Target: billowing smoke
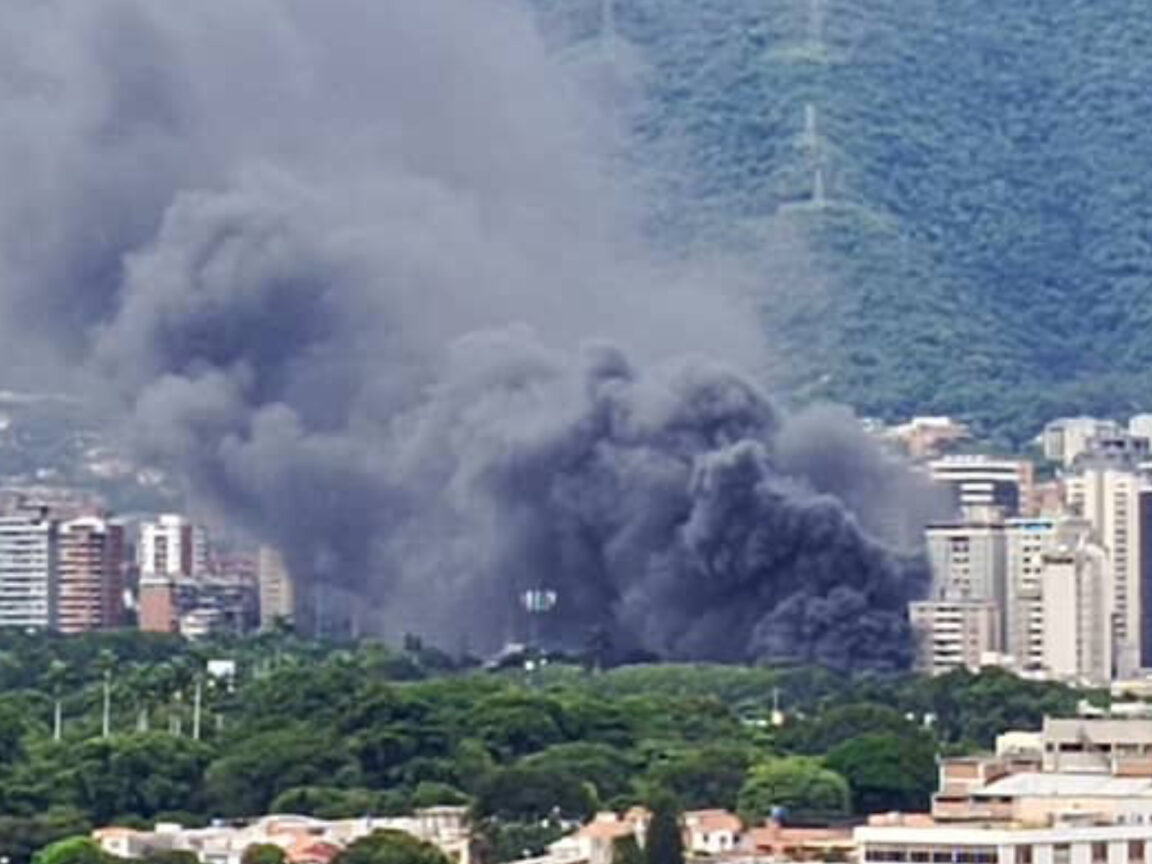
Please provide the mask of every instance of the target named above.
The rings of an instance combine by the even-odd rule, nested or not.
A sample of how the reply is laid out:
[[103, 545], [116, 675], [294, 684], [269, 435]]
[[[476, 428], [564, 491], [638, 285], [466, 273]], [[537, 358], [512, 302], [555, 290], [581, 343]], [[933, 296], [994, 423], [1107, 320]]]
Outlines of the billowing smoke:
[[188, 476], [196, 498], [283, 551], [312, 616], [322, 597], [354, 597], [359, 624], [395, 636], [408, 630], [486, 650], [517, 634], [524, 618], [516, 599], [533, 588], [556, 592], [549, 635], [570, 644], [605, 631], [615, 645], [684, 658], [794, 658], [845, 667], [902, 666], [910, 659], [904, 604], [923, 586], [923, 562], [892, 552], [890, 470], [842, 421], [783, 419], [748, 377], [763, 373], [761, 341], [728, 267], [662, 263], [641, 238], [635, 211], [601, 157], [620, 132], [586, 100], [550, 55], [518, 0], [232, 0], [224, 5], [163, 0], [90, 0], [84, 4], [9, 0], [0, 39], [0, 268], [7, 350], [43, 370], [48, 357], [111, 404], [121, 427], [147, 455]]

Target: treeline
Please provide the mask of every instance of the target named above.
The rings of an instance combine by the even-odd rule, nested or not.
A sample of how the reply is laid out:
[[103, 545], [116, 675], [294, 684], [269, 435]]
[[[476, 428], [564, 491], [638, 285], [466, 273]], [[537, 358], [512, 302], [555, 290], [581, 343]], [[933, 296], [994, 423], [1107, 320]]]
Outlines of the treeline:
[[[17, 863], [48, 842], [104, 825], [147, 826], [160, 819], [200, 825], [208, 820], [288, 811], [332, 818], [405, 812], [415, 807], [448, 804], [471, 806], [481, 828], [488, 860], [503, 860], [542, 848], [568, 824], [604, 807], [622, 808], [668, 792], [685, 808], [728, 807], [756, 822], [781, 805], [799, 819], [925, 807], [935, 781], [935, 754], [985, 747], [1006, 727], [1037, 727], [1045, 713], [1069, 713], [1083, 694], [1060, 686], [1021, 681], [1000, 671], [925, 678], [842, 677], [821, 670], [659, 665], [597, 671], [555, 664], [530, 673], [459, 668], [447, 657], [413, 642], [403, 652], [368, 643], [353, 648], [307, 643], [283, 632], [244, 642], [189, 645], [179, 640], [131, 633], [70, 638], [0, 635], [0, 847]], [[209, 660], [234, 659], [235, 677], [214, 678], [205, 672]], [[107, 693], [109, 735], [103, 736]]]

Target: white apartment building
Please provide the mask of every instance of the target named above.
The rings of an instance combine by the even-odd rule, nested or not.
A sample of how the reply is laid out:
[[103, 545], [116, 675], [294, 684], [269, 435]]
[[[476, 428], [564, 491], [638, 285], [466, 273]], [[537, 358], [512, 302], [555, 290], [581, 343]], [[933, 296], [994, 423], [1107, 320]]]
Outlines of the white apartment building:
[[961, 667], [976, 671], [993, 655], [1002, 650], [999, 638], [1001, 630], [999, 610], [994, 602], [987, 600], [965, 599], [939, 599], [909, 603], [909, 619], [917, 638], [917, 669], [930, 674], [942, 674]]
[[24, 629], [50, 629], [56, 626], [57, 618], [56, 595], [58, 539], [56, 522], [48, 517], [47, 509], [36, 509], [27, 513], [0, 517], [0, 627], [14, 627]]
[[1033, 484], [1033, 466], [1031, 460], [1017, 459], [1002, 459], [984, 455], [953, 455], [931, 462], [929, 466], [930, 475], [934, 481], [951, 489], [966, 519], [979, 519], [997, 511], [1003, 516], [1016, 516], [1028, 511], [1031, 503]]
[[1049, 675], [1065, 680], [1098, 683], [1111, 681], [1113, 669], [1113, 640], [1106, 624], [1112, 617], [1112, 598], [1108, 577], [1108, 562], [1104, 550], [1092, 541], [1086, 529], [1076, 534], [1074, 529], [1063, 533], [1060, 545], [1045, 554], [1042, 575], [1043, 664]]
[[1082, 465], [1078, 473], [1067, 480], [1068, 507], [1091, 524], [1107, 554], [1113, 617], [1110, 628], [1113, 638], [1114, 664], [1119, 675], [1127, 676], [1147, 662], [1150, 645], [1144, 618], [1143, 596], [1152, 581], [1152, 494], [1146, 478], [1134, 469], [1107, 463]]
[[1119, 424], [1113, 421], [1089, 417], [1055, 419], [1046, 425], [1041, 435], [1041, 442], [1044, 454], [1047, 459], [1061, 463], [1066, 468], [1071, 467], [1077, 456], [1086, 451], [1091, 440], [1101, 436], [1115, 435], [1121, 431]]
[[178, 514], [162, 514], [154, 521], [142, 523], [140, 529], [138, 560], [142, 579], [153, 581], [159, 579], [183, 579], [203, 576], [208, 568], [208, 545], [206, 532], [201, 526], [195, 525], [185, 516]]
[[1045, 554], [1054, 548], [1057, 524], [1055, 520], [1050, 518], [1008, 520], [1005, 525], [1006, 565], [1005, 649], [1019, 669], [1038, 669], [1044, 666], [1044, 624], [1042, 590], [1042, 576]]
[[941, 598], [989, 600], [1002, 604], [1006, 596], [1006, 566], [1004, 525], [996, 523], [931, 524], [926, 530], [929, 559], [932, 570], [932, 592], [934, 597]]
[[1128, 432], [1130, 435], [1147, 439], [1152, 440], [1152, 414], [1146, 413], [1132, 416], [1129, 420], [1128, 425]]

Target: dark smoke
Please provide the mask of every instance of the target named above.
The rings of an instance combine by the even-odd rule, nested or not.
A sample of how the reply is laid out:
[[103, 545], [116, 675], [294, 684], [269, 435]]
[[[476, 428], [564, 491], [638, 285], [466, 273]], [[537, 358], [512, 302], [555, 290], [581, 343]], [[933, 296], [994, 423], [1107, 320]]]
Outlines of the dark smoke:
[[619, 140], [619, 129], [592, 108], [547, 51], [517, 0], [234, 0], [226, 4], [98, 0], [77, 4], [9, 0], [0, 37], [0, 272], [9, 351], [40, 346], [95, 393], [111, 392], [121, 423], [145, 454], [187, 475], [197, 498], [284, 552], [313, 621], [335, 597], [352, 597], [360, 623], [396, 636], [408, 630], [489, 650], [524, 627], [516, 596], [533, 587], [555, 589], [560, 601], [547, 622], [551, 638], [574, 645], [598, 627], [616, 644], [683, 658], [811, 660], [845, 668], [904, 666], [910, 658], [904, 605], [923, 587], [922, 561], [893, 553], [890, 512], [903, 519], [891, 471], [846, 420], [785, 420], [737, 368], [762, 369], [761, 337], [732, 288], [734, 271], [655, 262], [597, 142]]

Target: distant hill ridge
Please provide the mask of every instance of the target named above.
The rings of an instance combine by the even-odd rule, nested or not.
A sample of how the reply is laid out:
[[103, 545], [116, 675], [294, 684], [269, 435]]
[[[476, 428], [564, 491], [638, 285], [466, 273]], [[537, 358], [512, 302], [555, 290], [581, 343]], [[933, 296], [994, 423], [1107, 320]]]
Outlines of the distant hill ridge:
[[865, 413], [891, 418], [926, 412], [962, 414], [1007, 443], [1020, 443], [1052, 415], [1081, 412], [1122, 415], [1152, 402], [1152, 7], [1138, 0], [656, 0], [536, 0], [548, 32], [575, 45], [602, 38], [606, 20], [619, 44], [643, 59], [645, 98], [634, 124], [634, 153], [665, 165], [668, 207], [657, 215], [657, 227], [680, 242], [727, 240], [763, 255], [765, 332], [787, 360], [775, 384], [804, 398], [831, 397], [849, 401]]

